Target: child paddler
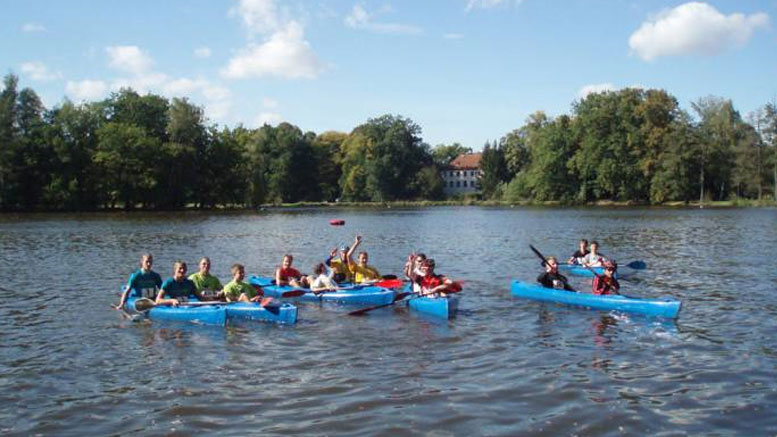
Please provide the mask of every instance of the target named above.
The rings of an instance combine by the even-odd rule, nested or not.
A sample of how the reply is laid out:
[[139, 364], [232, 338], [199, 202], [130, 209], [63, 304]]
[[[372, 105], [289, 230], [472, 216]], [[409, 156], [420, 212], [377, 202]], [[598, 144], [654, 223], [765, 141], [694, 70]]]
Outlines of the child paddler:
[[[418, 285], [419, 290], [418, 294], [422, 296], [429, 296], [440, 295], [444, 296], [446, 291], [459, 291], [461, 287], [448, 278], [443, 275], [439, 275], [434, 273], [435, 265], [435, 260], [430, 258], [424, 260], [420, 265], [418, 272], [414, 271], [409, 272], [412, 282]], [[454, 289], [459, 288], [459, 290]]]
[[347, 257], [350, 247], [344, 244], [340, 249], [339, 254], [337, 248], [332, 249], [329, 256], [324, 263], [327, 267], [331, 268], [334, 272], [333, 280], [337, 282], [352, 282], [353, 280], [352, 274], [348, 268]]
[[179, 260], [174, 262], [173, 271], [173, 277], [169, 278], [163, 283], [157, 296], [155, 302], [158, 305], [174, 306], [175, 307], [182, 303], [188, 302], [189, 298], [195, 296], [197, 292], [194, 283], [186, 277], [187, 269], [187, 264]]
[[299, 271], [292, 267], [293, 259], [293, 255], [288, 254], [283, 257], [281, 266], [276, 269], [275, 276], [276, 285], [281, 286], [287, 285], [294, 287], [301, 287], [305, 288], [309, 287], [308, 277], [301, 274]]
[[601, 267], [606, 260], [605, 257], [598, 252], [599, 246], [598, 241], [592, 241], [590, 244], [590, 250], [588, 254], [582, 259], [582, 265], [589, 267]]
[[[223, 293], [228, 303], [229, 302], [257, 302], [262, 301], [262, 294], [253, 286], [242, 281], [245, 279], [245, 270], [242, 264], [236, 263], [231, 268], [232, 280], [224, 286]], [[271, 297], [262, 302], [265, 304], [271, 301]]]
[[202, 300], [217, 300], [223, 287], [218, 278], [210, 274], [211, 260], [207, 257], [202, 257], [199, 263], [199, 272], [190, 275], [188, 279], [192, 281], [196, 287], [198, 298]]
[[617, 270], [617, 263], [614, 261], [605, 261], [603, 265], [604, 269], [604, 275], [596, 275], [593, 281], [592, 290], [593, 294], [597, 295], [620, 294], [619, 291], [620, 285], [614, 275]]
[[577, 291], [569, 285], [566, 277], [558, 272], [558, 264], [556, 258], [553, 256], [548, 256], [545, 261], [545, 272], [538, 276], [537, 280], [544, 288], [562, 289], [574, 292]]
[[373, 282], [381, 279], [381, 276], [378, 270], [368, 264], [368, 253], [364, 251], [360, 252], [358, 256], [358, 263], [353, 263], [352, 255], [363, 239], [360, 235], [355, 235], [354, 244], [349, 250], [346, 257], [348, 264], [349, 271], [352, 273], [354, 282], [358, 284], [366, 282]]
[[568, 260], [568, 264], [582, 265], [584, 257], [589, 253], [588, 247], [588, 243], [587, 239], [580, 239], [578, 248]]
[[130, 295], [136, 298], [146, 298], [155, 299], [158, 291], [162, 284], [161, 276], [157, 273], [151, 270], [153, 262], [153, 257], [151, 253], [146, 253], [141, 256], [140, 263], [140, 268], [131, 275], [126, 285], [116, 309], [122, 309]]
[[413, 275], [418, 276], [424, 276], [420, 269], [421, 265], [426, 259], [426, 255], [422, 253], [412, 253], [408, 256], [408, 260], [405, 264], [404, 269], [404, 274], [407, 278], [411, 280], [412, 288], [413, 293], [419, 293], [421, 289], [420, 285], [412, 281]]

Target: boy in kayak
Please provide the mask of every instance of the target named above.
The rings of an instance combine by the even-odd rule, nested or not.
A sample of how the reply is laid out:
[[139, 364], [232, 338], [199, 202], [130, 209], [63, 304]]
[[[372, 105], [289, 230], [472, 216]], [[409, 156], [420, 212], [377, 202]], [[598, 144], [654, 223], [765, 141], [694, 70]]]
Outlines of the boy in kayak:
[[422, 296], [431, 296], [438, 295], [445, 296], [445, 291], [460, 291], [459, 285], [443, 275], [438, 275], [434, 273], [435, 263], [434, 259], [425, 259], [420, 265], [419, 272], [422, 274], [418, 275], [415, 271], [410, 272], [413, 283], [418, 285], [420, 290], [418, 294]]
[[584, 257], [589, 253], [588, 248], [588, 243], [587, 239], [580, 239], [578, 250], [576, 250], [566, 263], [575, 265], [573, 264], [581, 265]]
[[409, 279], [411, 279], [412, 289], [413, 293], [420, 293], [421, 289], [419, 284], [412, 282], [412, 275], [423, 276], [423, 274], [420, 270], [421, 264], [427, 259], [425, 254], [421, 253], [415, 254], [416, 253], [411, 253], [408, 258], [408, 260], [405, 264], [404, 269], [404, 275]]
[[619, 294], [620, 285], [614, 275], [617, 270], [617, 263], [614, 261], [606, 261], [603, 263], [604, 271], [604, 275], [596, 275], [593, 281], [592, 292], [596, 295]]
[[292, 267], [293, 259], [293, 255], [288, 254], [283, 257], [281, 266], [276, 269], [275, 276], [276, 285], [281, 286], [288, 285], [294, 287], [298, 287], [305, 288], [309, 287], [308, 278]]
[[552, 256], [546, 257], [545, 266], [545, 272], [538, 276], [537, 280], [544, 288], [562, 289], [574, 292], [577, 291], [569, 285], [566, 277], [558, 272], [558, 264], [556, 258]]
[[368, 254], [364, 251], [360, 252], [358, 256], [358, 263], [353, 263], [352, 255], [360, 244], [362, 240], [362, 236], [356, 235], [353, 246], [349, 250], [346, 257], [349, 270], [353, 276], [354, 283], [358, 284], [366, 282], [373, 282], [382, 278], [378, 270], [368, 264]]
[[326, 266], [330, 267], [334, 272], [333, 280], [337, 282], [352, 282], [353, 280], [351, 273], [348, 268], [347, 257], [349, 250], [349, 246], [344, 245], [340, 248], [339, 257], [337, 248], [333, 248], [329, 256], [325, 262]]
[[314, 268], [314, 275], [309, 278], [311, 291], [317, 292], [321, 292], [329, 290], [334, 290], [338, 288], [338, 284], [333, 279], [335, 273], [335, 269], [330, 269], [328, 274], [327, 269], [324, 263], [319, 263]]
[[590, 244], [590, 251], [582, 260], [582, 265], [589, 267], [600, 267], [606, 259], [605, 260], [604, 256], [598, 253], [599, 245], [597, 241], [592, 241]]
[[164, 305], [177, 307], [179, 304], [187, 302], [191, 296], [196, 296], [196, 288], [193, 282], [186, 277], [187, 269], [187, 264], [179, 260], [174, 262], [173, 271], [173, 277], [167, 279], [162, 285], [155, 301], [156, 305]]
[[196, 288], [198, 298], [201, 300], [217, 300], [223, 287], [218, 278], [210, 274], [211, 260], [207, 257], [202, 257], [199, 263], [199, 272], [190, 275], [188, 279], [194, 283]]
[[242, 281], [245, 279], [245, 270], [242, 264], [236, 263], [231, 268], [232, 277], [233, 279], [223, 287], [223, 293], [227, 302], [258, 302], [262, 300], [262, 293], [251, 285]]
[[132, 297], [142, 298], [143, 297], [152, 299], [156, 298], [157, 290], [162, 286], [162, 280], [159, 274], [151, 270], [153, 262], [153, 256], [149, 253], [141, 255], [140, 268], [131, 275], [121, 297], [120, 302], [115, 309], [122, 309], [132, 291]]

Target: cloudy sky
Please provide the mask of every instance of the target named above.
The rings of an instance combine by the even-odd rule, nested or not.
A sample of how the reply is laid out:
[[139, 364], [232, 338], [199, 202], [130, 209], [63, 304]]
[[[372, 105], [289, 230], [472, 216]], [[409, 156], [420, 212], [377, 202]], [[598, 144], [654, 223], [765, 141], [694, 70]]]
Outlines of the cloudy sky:
[[777, 0], [687, 2], [660, 0], [298, 0], [180, 0], [86, 1], [5, 0], [0, 18], [0, 67], [19, 76], [21, 86], [35, 89], [48, 107], [60, 104], [65, 97], [77, 102], [101, 99], [124, 86], [171, 97], [184, 96], [204, 107], [211, 122], [232, 127], [241, 124], [252, 127], [286, 121], [318, 133], [328, 130], [348, 131], [370, 118], [389, 113], [409, 117], [423, 128], [423, 140], [432, 145], [457, 142], [476, 149], [522, 125], [528, 115], [540, 109], [553, 116], [569, 112], [572, 102], [591, 92], [629, 87], [662, 88], [675, 95], [686, 110], [692, 101], [711, 94], [732, 99], [743, 116], [777, 97]]

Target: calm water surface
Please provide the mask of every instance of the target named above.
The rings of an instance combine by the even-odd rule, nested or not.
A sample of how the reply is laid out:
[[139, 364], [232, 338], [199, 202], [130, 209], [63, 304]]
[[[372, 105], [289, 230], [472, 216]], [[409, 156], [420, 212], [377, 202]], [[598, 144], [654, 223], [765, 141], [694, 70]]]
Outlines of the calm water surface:
[[[777, 210], [463, 208], [272, 211], [240, 214], [0, 215], [0, 435], [220, 434], [428, 435], [777, 435]], [[418, 249], [437, 259], [437, 271], [466, 282], [459, 315], [451, 321], [430, 320], [401, 308], [376, 311], [364, 318], [346, 317], [347, 308], [300, 304], [300, 322], [294, 326], [251, 324], [223, 328], [130, 321], [109, 308], [144, 250], [155, 253], [155, 270], [168, 278], [174, 259], [183, 258], [193, 269], [201, 255], [211, 256], [214, 273], [226, 283], [230, 264], [244, 262], [249, 274], [270, 274], [284, 253], [294, 253], [296, 266], [307, 272], [337, 244], [350, 243], [355, 232], [365, 235], [364, 247], [382, 273], [399, 273], [407, 253]], [[527, 245], [532, 243], [548, 255], [569, 256], [581, 236], [600, 241], [604, 253], [622, 262], [643, 258], [650, 268], [622, 286], [629, 295], [672, 296], [684, 301], [679, 320], [671, 322], [538, 303], [511, 297], [508, 282], [515, 277], [534, 281], [541, 267]], [[346, 219], [345, 227], [330, 227], [329, 218]]]

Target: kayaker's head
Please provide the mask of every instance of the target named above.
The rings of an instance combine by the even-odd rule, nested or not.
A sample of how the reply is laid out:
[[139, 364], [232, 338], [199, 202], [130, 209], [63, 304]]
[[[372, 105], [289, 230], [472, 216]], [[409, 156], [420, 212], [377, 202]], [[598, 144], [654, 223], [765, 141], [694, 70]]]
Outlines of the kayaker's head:
[[579, 243], [579, 249], [581, 253], [583, 253], [587, 252], [588, 248], [588, 240], [586, 239], [581, 239]]
[[291, 267], [293, 262], [293, 256], [289, 254], [285, 254], [282, 260], [282, 268], [286, 269]]
[[313, 271], [315, 275], [319, 275], [327, 273], [326, 272], [326, 268], [324, 264], [325, 263], [319, 263], [314, 267]]
[[232, 275], [234, 280], [237, 282], [242, 282], [242, 281], [245, 277], [245, 270], [243, 265], [238, 263], [232, 265], [231, 270]]
[[361, 266], [366, 266], [368, 262], [369, 258], [367, 252], [360, 252], [358, 256], [358, 264]]
[[421, 272], [426, 276], [430, 276], [434, 273], [435, 263], [434, 259], [428, 258], [430, 259], [426, 259], [421, 263], [420, 268]]
[[187, 270], [187, 264], [180, 260], [174, 261], [173, 272], [173, 279], [179, 282], [182, 281], [185, 277]]
[[211, 264], [211, 260], [207, 257], [202, 257], [200, 261], [199, 262], [199, 272], [205, 275], [208, 275], [210, 270]]
[[342, 245], [340, 248], [340, 253], [341, 259], [345, 260], [346, 257], [349, 250], [350, 249], [348, 245]]
[[150, 271], [153, 264], [153, 258], [152, 254], [148, 253], [144, 253], [141, 257], [140, 265], [142, 270], [145, 271]]
[[550, 256], [546, 258], [546, 262], [545, 267], [547, 272], [552, 273], [554, 273], [558, 271], [558, 264], [557, 260], [554, 256]]
[[421, 264], [427, 259], [426, 255], [422, 253], [417, 253], [414, 258], [415, 268], [420, 268]]
[[598, 242], [594, 240], [590, 244], [590, 252], [593, 254], [598, 254], [598, 250], [599, 246]]
[[604, 272], [606, 276], [612, 276], [617, 270], [617, 262], [608, 260], [603, 263]]

